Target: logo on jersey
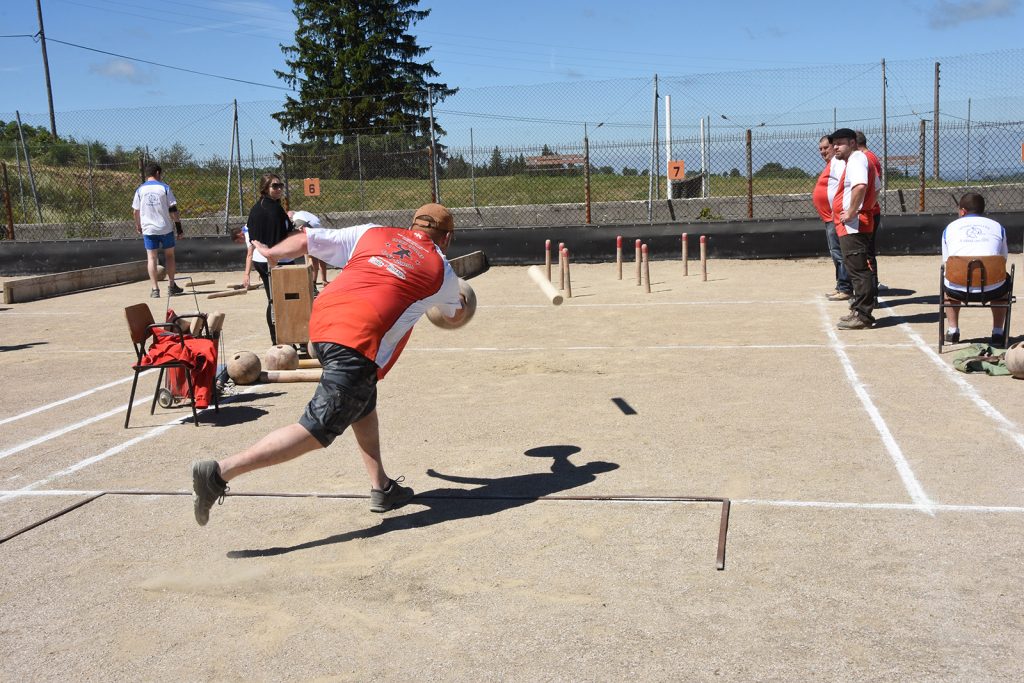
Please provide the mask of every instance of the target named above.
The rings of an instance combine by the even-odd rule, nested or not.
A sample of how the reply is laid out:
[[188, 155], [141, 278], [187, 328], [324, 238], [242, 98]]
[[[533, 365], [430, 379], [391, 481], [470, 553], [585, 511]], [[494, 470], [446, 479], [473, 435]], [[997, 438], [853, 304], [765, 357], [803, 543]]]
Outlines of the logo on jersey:
[[406, 280], [406, 273], [396, 265], [385, 260], [377, 256], [374, 256], [367, 260], [372, 265], [376, 267], [385, 269], [400, 279]]

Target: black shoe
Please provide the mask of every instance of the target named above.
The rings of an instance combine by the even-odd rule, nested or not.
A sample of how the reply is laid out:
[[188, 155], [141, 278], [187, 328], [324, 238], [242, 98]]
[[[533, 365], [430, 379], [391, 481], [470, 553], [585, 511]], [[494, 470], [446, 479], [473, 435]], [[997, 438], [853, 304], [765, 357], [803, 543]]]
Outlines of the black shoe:
[[403, 506], [413, 498], [414, 492], [412, 488], [401, 486], [399, 482], [404, 481], [404, 477], [399, 477], [399, 480], [391, 480], [389, 486], [383, 490], [375, 489], [371, 488], [371, 492], [370, 496], [371, 504], [370, 508], [372, 512], [381, 513]]
[[168, 287], [168, 296], [177, 296], [183, 294], [184, 290], [175, 283], [171, 283]]
[[994, 348], [1003, 349], [1007, 348], [1007, 333], [1003, 332], [1002, 334], [997, 335], [993, 334], [990, 339], [989, 345]]
[[951, 344], [959, 343], [960, 339], [960, 333], [958, 329], [956, 332], [952, 332], [946, 331], [944, 334], [944, 343]]

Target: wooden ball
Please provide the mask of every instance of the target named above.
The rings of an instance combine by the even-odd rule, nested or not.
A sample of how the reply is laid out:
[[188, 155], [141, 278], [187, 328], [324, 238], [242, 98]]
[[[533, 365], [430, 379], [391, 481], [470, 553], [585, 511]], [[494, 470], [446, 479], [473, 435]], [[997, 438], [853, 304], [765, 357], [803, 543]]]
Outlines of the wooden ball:
[[247, 385], [256, 382], [260, 375], [262, 369], [259, 357], [254, 353], [246, 351], [243, 351], [234, 353], [227, 363], [227, 369], [229, 377], [238, 385]]
[[270, 348], [264, 356], [264, 366], [268, 371], [277, 370], [293, 370], [297, 369], [299, 364], [298, 353], [292, 346], [279, 344]]
[[1013, 344], [1006, 350], [1005, 357], [1005, 364], [1010, 373], [1016, 378], [1024, 379], [1024, 342], [1018, 342]]
[[426, 314], [428, 319], [435, 325], [444, 329], [456, 329], [461, 327], [468, 323], [474, 316], [477, 304], [477, 301], [475, 293], [471, 286], [465, 280], [459, 279], [460, 293], [464, 296], [466, 300], [465, 304], [461, 310], [457, 312], [454, 318], [445, 318], [438, 307], [431, 307]]
[[166, 280], [166, 270], [164, 266], [158, 265], [156, 269], [157, 277], [157, 281], [162, 281]]

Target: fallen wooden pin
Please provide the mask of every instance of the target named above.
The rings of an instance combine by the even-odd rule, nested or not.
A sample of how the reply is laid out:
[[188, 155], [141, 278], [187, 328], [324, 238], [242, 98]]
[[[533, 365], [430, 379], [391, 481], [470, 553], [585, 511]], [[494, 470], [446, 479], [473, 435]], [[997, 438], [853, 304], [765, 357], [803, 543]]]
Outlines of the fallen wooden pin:
[[[239, 290], [244, 289], [244, 285], [240, 284], [233, 284], [228, 287], [233, 290]], [[250, 284], [248, 288], [249, 291], [262, 288], [263, 284]]]
[[309, 382], [318, 382], [322, 374], [322, 369], [299, 369], [292, 370], [264, 371], [260, 373], [259, 382], [264, 383]]
[[211, 279], [203, 280], [199, 280], [191, 281], [186, 278], [186, 281], [189, 286], [195, 287], [199, 286], [216, 284], [216, 280]]
[[299, 369], [322, 368], [320, 361], [316, 358], [299, 358]]
[[211, 299], [228, 297], [233, 296], [244, 295], [248, 293], [248, 290], [241, 289], [239, 290], [231, 290], [212, 293], [207, 295], [206, 299]]

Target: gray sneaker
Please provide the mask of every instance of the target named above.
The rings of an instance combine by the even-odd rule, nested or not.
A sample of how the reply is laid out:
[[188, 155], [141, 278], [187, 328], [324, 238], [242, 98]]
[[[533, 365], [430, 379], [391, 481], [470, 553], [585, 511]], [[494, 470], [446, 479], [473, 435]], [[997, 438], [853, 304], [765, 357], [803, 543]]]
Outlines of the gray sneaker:
[[401, 507], [410, 501], [414, 496], [414, 492], [413, 488], [401, 486], [400, 482], [404, 481], [404, 476], [400, 476], [397, 480], [391, 479], [389, 485], [386, 489], [382, 490], [371, 488], [370, 498], [371, 504], [370, 508], [372, 512], [381, 513]]
[[191, 466], [194, 493], [193, 498], [195, 519], [200, 526], [205, 526], [208, 522], [210, 510], [215, 502], [222, 504], [229, 487], [220, 484], [217, 479], [219, 472], [218, 463], [214, 460], [194, 461]]
[[852, 310], [846, 315], [841, 317], [839, 321], [851, 321], [859, 316], [856, 310]]
[[873, 321], [867, 320], [855, 315], [851, 320], [841, 319], [837, 325], [837, 329], [850, 330], [870, 329], [873, 325]]

